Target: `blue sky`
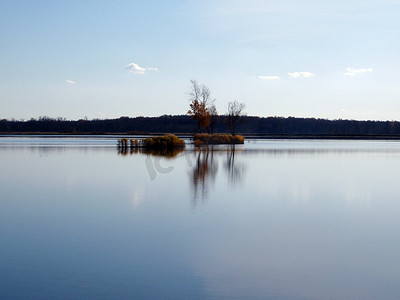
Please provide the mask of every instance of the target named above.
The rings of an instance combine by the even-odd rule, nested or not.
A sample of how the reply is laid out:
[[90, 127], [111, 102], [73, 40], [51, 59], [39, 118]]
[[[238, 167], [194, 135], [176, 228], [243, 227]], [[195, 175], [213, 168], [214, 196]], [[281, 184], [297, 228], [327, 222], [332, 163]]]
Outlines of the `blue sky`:
[[216, 99], [217, 110], [221, 113], [225, 112], [228, 101], [236, 100], [246, 103], [246, 114], [264, 116], [284, 116], [359, 119], [400, 120], [400, 1], [343, 0], [327, 1], [295, 0], [265, 1], [246, 0], [182, 1], [0, 1], [0, 118], [27, 119], [44, 115], [69, 119], [90, 118], [113, 118], [121, 116], [156, 116], [164, 114], [185, 114], [188, 109], [188, 93], [191, 78], [207, 85]]

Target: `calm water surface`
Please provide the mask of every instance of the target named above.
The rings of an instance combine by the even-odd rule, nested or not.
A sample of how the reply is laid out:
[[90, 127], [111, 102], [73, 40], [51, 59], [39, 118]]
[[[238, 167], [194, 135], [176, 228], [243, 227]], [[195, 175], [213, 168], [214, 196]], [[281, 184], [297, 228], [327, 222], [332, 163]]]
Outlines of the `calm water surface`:
[[115, 146], [115, 137], [0, 137], [0, 299], [310, 299], [400, 299], [400, 143], [387, 141], [330, 141], [252, 140], [238, 147], [215, 147], [199, 151], [189, 147], [184, 151], [163, 156], [158, 153], [119, 152]]

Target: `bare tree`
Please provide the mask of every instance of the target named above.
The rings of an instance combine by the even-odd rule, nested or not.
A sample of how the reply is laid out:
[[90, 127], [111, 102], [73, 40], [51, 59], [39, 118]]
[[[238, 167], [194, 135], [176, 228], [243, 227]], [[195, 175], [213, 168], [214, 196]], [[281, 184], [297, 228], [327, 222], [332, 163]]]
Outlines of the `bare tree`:
[[228, 103], [228, 112], [226, 118], [228, 129], [231, 133], [233, 135], [235, 135], [235, 129], [240, 118], [245, 115], [244, 113], [245, 105], [244, 103], [240, 103], [237, 101], [233, 101]]
[[204, 132], [210, 125], [211, 117], [210, 108], [212, 107], [215, 100], [211, 98], [211, 93], [208, 87], [204, 85], [199, 85], [195, 80], [191, 80], [191, 89], [189, 93], [190, 107], [188, 114], [192, 116], [194, 120], [197, 120], [198, 129], [202, 129]]
[[196, 100], [201, 104], [208, 108], [210, 106], [214, 103], [215, 99], [212, 99], [210, 90], [207, 86], [203, 85], [199, 85], [196, 80], [191, 80], [191, 89], [189, 93], [190, 99], [188, 99], [192, 102]]
[[201, 88], [197, 82], [198, 81], [192, 80], [190, 80], [191, 84], [191, 89], [189, 93], [190, 99], [188, 99], [192, 102], [196, 100], [199, 101], [200, 101], [201, 95]]

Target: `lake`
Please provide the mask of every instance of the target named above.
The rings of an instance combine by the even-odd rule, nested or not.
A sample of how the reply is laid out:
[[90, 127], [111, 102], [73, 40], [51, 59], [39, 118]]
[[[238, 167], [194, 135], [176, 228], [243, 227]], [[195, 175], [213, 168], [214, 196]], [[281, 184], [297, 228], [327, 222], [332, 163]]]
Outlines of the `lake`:
[[103, 136], [41, 137], [8, 136], [0, 138], [0, 295], [2, 299], [273, 299], [400, 299], [400, 142], [392, 141], [290, 140], [248, 140], [243, 146], [221, 146], [199, 150], [192, 147], [165, 156], [139, 151], [118, 152], [115, 137]]

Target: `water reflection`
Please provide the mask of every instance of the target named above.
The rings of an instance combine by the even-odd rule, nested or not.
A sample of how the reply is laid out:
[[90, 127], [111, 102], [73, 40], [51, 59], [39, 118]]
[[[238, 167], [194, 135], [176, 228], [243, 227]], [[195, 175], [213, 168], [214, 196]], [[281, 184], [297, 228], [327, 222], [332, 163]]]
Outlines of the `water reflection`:
[[183, 152], [185, 150], [183, 148], [169, 149], [158, 149], [138, 148], [118, 148], [118, 154], [123, 155], [144, 154], [148, 155], [157, 156], [168, 158], [172, 158], [176, 157], [179, 153]]
[[214, 148], [213, 146], [205, 148], [197, 148], [195, 152], [195, 164], [190, 173], [191, 179], [191, 185], [193, 196], [193, 205], [196, 205], [200, 198], [203, 202], [208, 197], [209, 193], [210, 185], [215, 183], [218, 171], [218, 160], [226, 156], [224, 164], [226, 172], [226, 177], [230, 186], [235, 186], [243, 182], [243, 175], [246, 169], [244, 165], [235, 161], [238, 149], [236, 149], [234, 145], [224, 148]]
[[[237, 149], [234, 144], [226, 147], [211, 146], [207, 147], [197, 147], [193, 149], [160, 149], [130, 148], [118, 148], [118, 154], [124, 156], [140, 154], [146, 155], [145, 163], [147, 171], [152, 181], [160, 174], [166, 174], [173, 173], [175, 167], [171, 164], [167, 167], [162, 167], [160, 163], [160, 158], [175, 159], [179, 154], [183, 152], [186, 159], [187, 165], [190, 169], [189, 174], [189, 180], [191, 189], [193, 196], [193, 205], [196, 206], [200, 200], [203, 201], [208, 199], [210, 187], [216, 182], [218, 171], [218, 162], [220, 159], [226, 172], [226, 178], [229, 185], [233, 187], [239, 185], [243, 180], [243, 174], [246, 169], [244, 164], [236, 161], [238, 151], [242, 152], [241, 148]], [[150, 156], [156, 156], [152, 160]]]
[[236, 185], [242, 183], [243, 179], [243, 172], [244, 174], [246, 168], [243, 164], [239, 163], [235, 163], [235, 153], [237, 150], [235, 149], [235, 145], [231, 145], [229, 149], [228, 147], [227, 153], [227, 157], [225, 167], [226, 168], [228, 181], [230, 185]]
[[[354, 149], [355, 142], [327, 146], [323, 149], [314, 142], [266, 143], [253, 145], [199, 149], [189, 148], [178, 155], [157, 153], [146, 155], [144, 151], [132, 156], [117, 155], [116, 147], [38, 147], [0, 147], [0, 228], [1, 294], [7, 299], [86, 298], [105, 299], [109, 298], [170, 299], [232, 299], [400, 299], [398, 268], [398, 255], [400, 248], [399, 188], [400, 144], [382, 144], [376, 143]], [[196, 185], [197, 199], [201, 199], [203, 190], [208, 191], [209, 201], [204, 206], [190, 207]], [[158, 178], [149, 183], [146, 161], [151, 161]], [[168, 167], [176, 168], [167, 174], [160, 175], [160, 164], [166, 172]]]
[[196, 205], [200, 195], [202, 200], [204, 200], [208, 194], [209, 184], [215, 182], [216, 177], [218, 169], [218, 163], [214, 157], [214, 152], [213, 147], [209, 148], [198, 148], [195, 152], [196, 159], [195, 164], [191, 172], [191, 179], [193, 196], [193, 205]]

